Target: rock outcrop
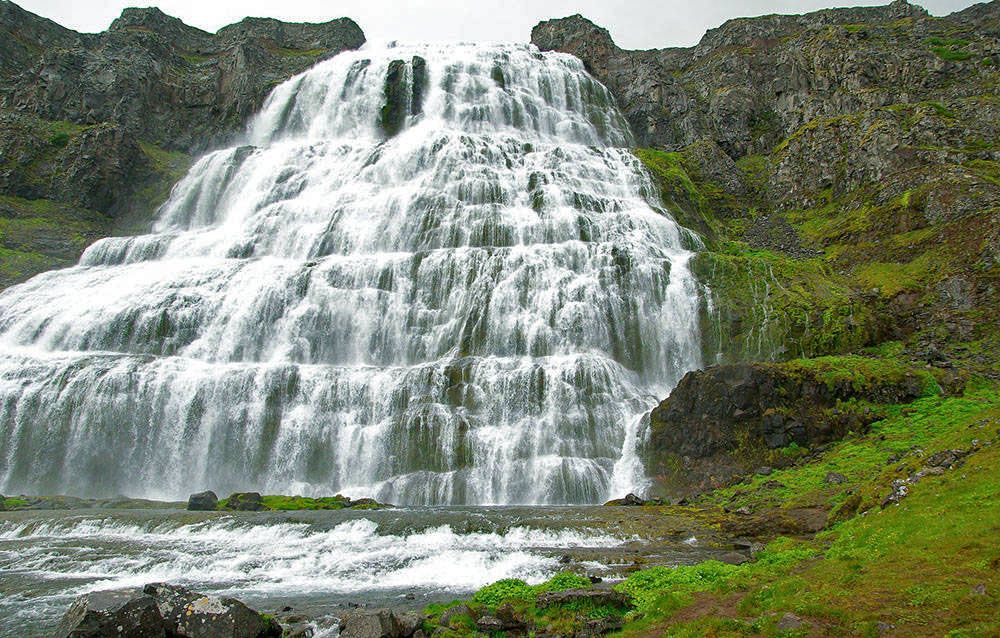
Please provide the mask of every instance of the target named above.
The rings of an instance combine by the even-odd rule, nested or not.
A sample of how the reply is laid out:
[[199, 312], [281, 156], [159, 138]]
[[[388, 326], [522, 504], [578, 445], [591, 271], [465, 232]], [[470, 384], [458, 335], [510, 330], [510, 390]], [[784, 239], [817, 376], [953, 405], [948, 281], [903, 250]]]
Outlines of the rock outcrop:
[[268, 19], [249, 18], [211, 34], [192, 27], [153, 8], [128, 9], [102, 34], [80, 34], [33, 14], [6, 0], [0, 0], [0, 225], [0, 250], [0, 289], [47, 269], [72, 265], [92, 241], [111, 234], [143, 232], [196, 153], [222, 143], [239, 133], [276, 84], [339, 52], [359, 47], [366, 40], [360, 28], [347, 17], [320, 24], [291, 24]]
[[192, 511], [215, 511], [218, 506], [218, 497], [213, 491], [209, 490], [199, 493], [191, 494], [188, 501], [187, 510]]
[[59, 638], [118, 638], [125, 636], [132, 638], [280, 638], [283, 630], [278, 623], [232, 598], [206, 596], [181, 587], [163, 584], [149, 584], [137, 595], [115, 592], [102, 592], [87, 594], [78, 598], [64, 616], [55, 634]]
[[211, 34], [189, 26], [155, 8], [128, 8], [103, 34], [76, 34], [4, 1], [0, 17], [0, 33], [5, 35], [0, 57], [15, 57], [19, 64], [0, 67], [0, 108], [32, 114], [47, 120], [68, 120], [84, 126], [112, 122], [131, 135], [174, 151], [196, 152], [221, 142], [242, 129], [247, 118], [257, 111], [273, 86], [322, 59], [364, 44], [363, 31], [348, 17], [320, 24], [295, 24], [251, 17]]
[[650, 438], [646, 455], [661, 492], [670, 496], [693, 493], [727, 484], [734, 477], [761, 466], [795, 460], [795, 454], [783, 454], [779, 449], [794, 445], [797, 453], [841, 438], [849, 432], [863, 433], [869, 424], [883, 417], [880, 405], [910, 402], [928, 392], [934, 385], [933, 377], [924, 371], [863, 357], [830, 358], [805, 361], [722, 365], [688, 373], [670, 395], [650, 412]]
[[423, 618], [420, 613], [396, 611], [388, 609], [373, 610], [347, 614], [340, 618], [339, 635], [343, 638], [411, 638], [420, 631]]
[[[986, 79], [996, 74], [995, 66], [979, 63], [997, 56], [996, 25], [996, 3], [941, 19], [931, 18], [923, 8], [898, 0], [886, 6], [824, 10], [804, 15], [780, 15], [735, 19], [707, 32], [696, 47], [627, 51], [616, 46], [607, 31], [579, 15], [542, 22], [533, 29], [531, 39], [540, 49], [564, 51], [582, 59], [589, 70], [615, 93], [641, 145], [678, 149], [706, 137], [715, 140], [731, 157], [766, 152], [805, 123], [818, 117], [830, 117], [897, 103], [939, 99], [942, 92], [958, 97], [977, 96]], [[976, 63], [960, 64], [948, 53], [953, 45], [961, 50], [957, 56]], [[936, 35], [947, 30], [947, 38]]]

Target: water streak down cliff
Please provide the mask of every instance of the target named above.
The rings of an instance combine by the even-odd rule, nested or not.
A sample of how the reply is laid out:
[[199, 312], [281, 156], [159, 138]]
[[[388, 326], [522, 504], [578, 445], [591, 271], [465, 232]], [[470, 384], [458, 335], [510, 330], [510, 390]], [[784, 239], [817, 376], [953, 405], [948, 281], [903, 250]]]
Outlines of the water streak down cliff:
[[277, 87], [247, 132], [247, 144], [207, 154], [174, 189], [152, 235], [99, 240], [72, 269], [45, 273], [0, 295], [0, 491], [181, 497], [195, 489], [248, 489], [313, 494], [339, 491], [407, 504], [595, 502], [643, 484], [643, 470], [634, 452], [642, 417], [689, 370], [698, 366], [697, 287], [687, 268], [692, 238], [655, 204], [658, 193], [628, 149], [631, 134], [609, 94], [573, 57], [524, 46], [377, 47], [340, 55]]

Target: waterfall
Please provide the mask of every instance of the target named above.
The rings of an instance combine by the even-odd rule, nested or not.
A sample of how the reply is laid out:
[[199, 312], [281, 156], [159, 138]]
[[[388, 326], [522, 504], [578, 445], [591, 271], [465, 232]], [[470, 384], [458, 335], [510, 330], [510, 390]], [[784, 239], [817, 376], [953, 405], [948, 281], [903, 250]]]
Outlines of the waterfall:
[[629, 149], [630, 133], [610, 94], [573, 57], [520, 45], [389, 45], [339, 55], [276, 87], [239, 145], [204, 155], [174, 188], [150, 235], [101, 239], [90, 247], [75, 267], [42, 274], [0, 295], [0, 491], [179, 498], [200, 489], [367, 496], [402, 504], [592, 503], [644, 486], [643, 466], [636, 455], [646, 412], [699, 362], [697, 286], [687, 266], [694, 240], [658, 204], [656, 188]]

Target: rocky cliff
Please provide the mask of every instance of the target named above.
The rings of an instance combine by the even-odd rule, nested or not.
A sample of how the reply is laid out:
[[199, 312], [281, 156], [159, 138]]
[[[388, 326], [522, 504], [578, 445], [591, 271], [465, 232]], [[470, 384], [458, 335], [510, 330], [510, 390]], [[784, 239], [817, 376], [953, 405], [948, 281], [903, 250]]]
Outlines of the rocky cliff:
[[318, 61], [365, 43], [361, 29], [347, 17], [320, 24], [291, 24], [269, 19], [249, 18], [211, 34], [192, 27], [153, 8], [128, 9], [102, 34], [75, 33], [4, 0], [0, 0], [0, 288], [23, 280], [43, 270], [72, 264], [91, 241], [112, 233], [142, 230], [190, 163], [192, 155], [223, 142], [241, 131], [248, 117], [258, 110], [272, 87]]
[[[1000, 333], [995, 317], [1000, 279], [1000, 2], [983, 3], [938, 19], [919, 7], [899, 0], [886, 6], [827, 10], [800, 16], [769, 16], [733, 20], [707, 33], [695, 48], [629, 51], [617, 47], [606, 30], [578, 15], [537, 24], [531, 35], [536, 46], [575, 54], [615, 93], [642, 148], [635, 151], [658, 180], [666, 208], [709, 240], [693, 264], [704, 286], [703, 339], [705, 360], [726, 365], [691, 374], [653, 415], [649, 459], [670, 491], [709, 487], [776, 455], [767, 453], [776, 421], [793, 424], [796, 445], [816, 445], [862, 426], [828, 417], [841, 401], [871, 401], [863, 390], [851, 397], [828, 398], [796, 371], [823, 355], [856, 353], [864, 360], [848, 359], [845, 367], [858, 370], [866, 364], [923, 367], [950, 386], [958, 375], [999, 378]], [[744, 367], [740, 362], [796, 360], [790, 364]]]

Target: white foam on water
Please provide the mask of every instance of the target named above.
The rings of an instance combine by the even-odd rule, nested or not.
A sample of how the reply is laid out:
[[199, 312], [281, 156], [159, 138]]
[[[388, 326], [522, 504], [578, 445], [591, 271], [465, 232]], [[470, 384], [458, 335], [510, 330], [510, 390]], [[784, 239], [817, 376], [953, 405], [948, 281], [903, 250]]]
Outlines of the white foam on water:
[[[256, 525], [227, 517], [183, 525], [172, 522], [146, 524], [128, 523], [110, 517], [77, 520], [0, 524], [0, 571], [18, 572], [48, 579], [87, 582], [67, 588], [66, 594], [126, 588], [162, 581], [242, 594], [348, 593], [414, 589], [468, 591], [503, 578], [519, 578], [538, 583], [559, 570], [558, 560], [538, 550], [619, 546], [628, 540], [589, 530], [555, 531], [515, 527], [500, 533], [457, 533], [447, 524], [401, 535], [379, 533], [377, 523], [366, 519], [343, 522], [326, 531], [305, 523], [276, 522]], [[17, 552], [7, 549], [16, 544]]]

